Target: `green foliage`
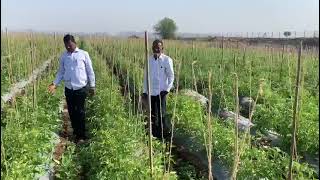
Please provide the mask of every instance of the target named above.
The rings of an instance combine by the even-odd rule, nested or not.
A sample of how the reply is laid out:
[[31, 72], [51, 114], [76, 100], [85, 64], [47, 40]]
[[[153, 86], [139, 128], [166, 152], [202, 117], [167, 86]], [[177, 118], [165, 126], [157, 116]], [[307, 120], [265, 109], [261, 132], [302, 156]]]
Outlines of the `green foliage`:
[[80, 49], [81, 49], [86, 51], [88, 48], [88, 47], [86, 43], [83, 39], [81, 39], [79, 45], [78, 45]]
[[[282, 179], [287, 176], [289, 161], [289, 155], [278, 148], [271, 148], [261, 149], [254, 147], [245, 147], [242, 152], [237, 178], [242, 179], [257, 179], [261, 178], [276, 179]], [[195, 142], [199, 142], [203, 144], [195, 146], [190, 144], [190, 147], [198, 148], [198, 151], [205, 149], [204, 135], [207, 135], [206, 118], [199, 104], [189, 97], [179, 95], [178, 97], [176, 109], [176, 131], [182, 130], [195, 139]], [[212, 124], [213, 130], [212, 134], [213, 142], [213, 155], [223, 160], [227, 166], [231, 169], [234, 158], [234, 133], [233, 126], [227, 126], [221, 123], [219, 119], [214, 118]], [[295, 176], [300, 177], [297, 179], [311, 179], [316, 177], [315, 171], [307, 164], [295, 162]], [[174, 99], [170, 97], [169, 109], [173, 110]], [[243, 142], [243, 139], [239, 138], [239, 142]]]
[[154, 30], [164, 39], [174, 39], [175, 37], [175, 33], [177, 29], [176, 23], [171, 19], [166, 17], [161, 20], [154, 26]]
[[[282, 139], [282, 148], [288, 151], [290, 150], [291, 136], [293, 100], [289, 98], [284, 98], [274, 92], [272, 92], [270, 88], [266, 88], [264, 94], [263, 98], [264, 104], [257, 104], [257, 110], [254, 116], [254, 121], [257, 125], [257, 127], [261, 132], [265, 132], [268, 130], [272, 130], [277, 132], [281, 135]], [[300, 114], [298, 120], [297, 146], [300, 153], [304, 153], [308, 152], [312, 154], [318, 153], [319, 149], [319, 119], [317, 107], [317, 102], [316, 98], [308, 94], [305, 90], [300, 103]]]
[[[55, 39], [51, 36], [44, 35], [38, 34], [33, 34], [32, 39], [30, 40], [29, 34], [21, 34], [9, 33], [8, 36], [2, 33], [1, 44], [1, 92], [2, 94], [8, 91], [11, 85], [22, 80], [26, 80], [31, 75], [32, 71], [39, 67], [42, 63], [58, 53], [64, 48], [62, 42], [60, 46], [58, 39]], [[32, 49], [30, 46], [31, 41], [33, 43], [34, 47]], [[31, 57], [31, 49], [33, 54]], [[53, 61], [57, 61], [54, 58]]]
[[[295, 53], [285, 53], [282, 59], [281, 53], [275, 52], [271, 53], [260, 49], [246, 49], [245, 53], [242, 49], [223, 48], [223, 50], [208, 43], [196, 43], [192, 44], [175, 41], [166, 41], [165, 53], [172, 57], [176, 76], [179, 62], [182, 68], [179, 74], [179, 89], [194, 89], [194, 80], [192, 76], [192, 62], [197, 61], [194, 66], [197, 88], [200, 93], [207, 95], [209, 70], [213, 73], [212, 77], [213, 101], [212, 106], [214, 111], [221, 107], [226, 107], [230, 110], [234, 110], [234, 80], [232, 73], [236, 72], [239, 78], [239, 95], [256, 97], [260, 84], [260, 79], [264, 80], [262, 94], [259, 98], [253, 120], [259, 131], [264, 132], [271, 130], [278, 132], [283, 138], [281, 147], [282, 153], [287, 152], [290, 146], [292, 113], [292, 105], [294, 93], [295, 71], [297, 57]], [[310, 54], [304, 56], [304, 71], [302, 93], [302, 102], [298, 127], [298, 146], [299, 154], [304, 152], [313, 153], [319, 149], [318, 140], [319, 129], [317, 124], [318, 104], [318, 93], [314, 87], [317, 81], [317, 75], [319, 65], [317, 59]], [[137, 90], [142, 90], [142, 77], [145, 59], [143, 49], [143, 41], [139, 40], [111, 40], [106, 43], [110, 46], [104, 46], [103, 42], [95, 40], [92, 44], [116, 65], [117, 69], [124, 75], [125, 79], [129, 76], [130, 82], [134, 83]], [[175, 120], [177, 121], [175, 134], [187, 134], [193, 139], [191, 148], [198, 149], [204, 144], [204, 135], [207, 131], [205, 126], [206, 116], [198, 110], [202, 109], [199, 104], [192, 103], [191, 99], [179, 95]], [[213, 119], [213, 126], [214, 154], [225, 161], [231, 168], [234, 158], [233, 154], [234, 146], [234, 131], [232, 125], [221, 123], [219, 119]], [[279, 178], [279, 174], [285, 174], [287, 170], [283, 170], [283, 165], [288, 163], [288, 153], [282, 159], [281, 164], [272, 160], [267, 161], [262, 157], [256, 161], [251, 157], [265, 153], [263, 149], [256, 148], [244, 154], [240, 161], [246, 161], [246, 168], [251, 164], [260, 163], [261, 170], [253, 168], [254, 172], [260, 172], [273, 171], [266, 164], [271, 163], [270, 167], [276, 167], [278, 163], [281, 170], [271, 173], [274, 178]], [[241, 170], [243, 177], [248, 176], [249, 170]], [[173, 104], [168, 103], [168, 109], [172, 115]], [[274, 150], [266, 150], [269, 155]], [[313, 172], [308, 166], [304, 165], [308, 170]], [[175, 101], [172, 97], [168, 102]]]
[[[52, 161], [51, 157], [54, 149], [54, 142], [58, 140], [54, 133], [57, 133], [61, 126], [61, 122], [59, 116], [59, 107], [60, 99], [62, 96], [62, 90], [58, 91], [54, 97], [45, 93], [47, 89], [47, 84], [49, 84], [53, 76], [49, 76], [45, 79], [41, 80], [37, 94], [37, 107], [33, 109], [32, 99], [33, 97], [31, 93], [26, 96], [18, 98], [16, 102], [16, 108], [12, 107], [5, 107], [6, 111], [6, 115], [2, 121], [5, 125], [1, 131], [2, 132], [1, 139], [1, 153], [3, 153], [3, 157], [1, 159], [1, 178], [6, 179], [33, 179], [45, 174], [47, 166], [52, 165]], [[31, 91], [30, 86], [27, 90]]]
[[[225, 47], [223, 50], [211, 42], [184, 43], [167, 40], [165, 44], [165, 53], [172, 57], [176, 74], [179, 62], [182, 68], [179, 74], [179, 89], [193, 89], [196, 83], [198, 91], [204, 95], [208, 95], [208, 73], [212, 71], [213, 110], [224, 107], [234, 110], [234, 79], [232, 75], [235, 71], [239, 78], [239, 95], [256, 97], [260, 83], [260, 79], [264, 79], [263, 93], [259, 98], [253, 120], [258, 130], [264, 134], [268, 129], [275, 131], [281, 135], [282, 141], [280, 148], [267, 148], [245, 147], [241, 156], [238, 174], [239, 179], [257, 179], [261, 178], [276, 179], [282, 179], [286, 177], [288, 169], [289, 159], [288, 151], [290, 146], [291, 132], [292, 110], [297, 54], [284, 52], [283, 59], [280, 52], [250, 48], [245, 50]], [[92, 179], [137, 178], [148, 179], [149, 175], [147, 140], [141, 115], [133, 114], [131, 102], [135, 99], [124, 99], [121, 95], [118, 82], [125, 82], [134, 90], [135, 95], [141, 94], [143, 72], [145, 60], [142, 40], [91, 39], [87, 41], [85, 37], [79, 44], [80, 48], [91, 52], [93, 63], [97, 78], [97, 95], [88, 101], [88, 128], [91, 138], [88, 146], [77, 147], [73, 144], [69, 144], [58, 169], [58, 175], [60, 179], [76, 179], [81, 166], [88, 170], [86, 175]], [[28, 88], [27, 97], [17, 98], [17, 108], [7, 108], [5, 117], [2, 113], [1, 166], [1, 176], [5, 179], [33, 179], [44, 173], [45, 169], [44, 165], [52, 163], [50, 156], [53, 150], [52, 133], [58, 130], [62, 124], [58, 115], [58, 104], [62, 96], [62, 87], [55, 96], [49, 96], [45, 91], [53, 76], [40, 80], [40, 85], [36, 92], [37, 96], [37, 109], [32, 108], [32, 89]], [[319, 94], [317, 86], [318, 82], [319, 62], [317, 57], [307, 52], [303, 55], [304, 67], [301, 103], [299, 113], [297, 140], [298, 156], [303, 153], [316, 154], [319, 149], [319, 127], [318, 108]], [[35, 49], [37, 61], [30, 61], [29, 42], [23, 37], [10, 38], [9, 49], [22, 49], [12, 57], [16, 61], [11, 61], [14, 72], [10, 72], [10, 61], [6, 56], [10, 54], [4, 37], [0, 43], [5, 46], [1, 50], [1, 82], [2, 90], [7, 88], [15, 82], [27, 77], [35, 67], [48, 57], [48, 50], [56, 55], [63, 46], [52, 46], [50, 38], [37, 36]], [[175, 120], [175, 134], [183, 134], [192, 138], [191, 150], [204, 150], [206, 142], [204, 138], [208, 132], [206, 125], [207, 117], [201, 106], [188, 97], [178, 95]], [[223, 160], [228, 167], [232, 167], [234, 150], [234, 129], [231, 123], [222, 123], [217, 117], [213, 117], [213, 155]], [[163, 175], [163, 158], [162, 153], [163, 144], [154, 140], [154, 159], [155, 175], [159, 180], [165, 176], [175, 180], [178, 176], [186, 178], [194, 178], [195, 170], [189, 166], [179, 168], [182, 172], [167, 174]], [[294, 174], [297, 179], [311, 179], [315, 177], [314, 171], [306, 164], [294, 162]], [[112, 76], [111, 70], [106, 71], [105, 61], [112, 64], [123, 77], [119, 79]], [[170, 92], [168, 103], [168, 111], [172, 116], [175, 97]], [[195, 83], [191, 66], [195, 60], [194, 69]], [[9, 81], [9, 73], [12, 73], [12, 82]], [[29, 62], [35, 62], [32, 68]], [[92, 53], [95, 49], [99, 54]], [[54, 61], [55, 68], [58, 61]], [[54, 40], [55, 45], [59, 43]]]
[[62, 180], [66, 179], [71, 180], [75, 180], [79, 178], [79, 176], [81, 169], [80, 170], [81, 167], [79, 162], [80, 160], [77, 156], [77, 151], [75, 144], [71, 143], [67, 143], [65, 151], [62, 155], [60, 164], [57, 167], [55, 174], [56, 179]]
[[[88, 100], [88, 113], [87, 124], [90, 136], [90, 142], [88, 146], [81, 146], [78, 154], [82, 167], [87, 170], [86, 174], [89, 179], [148, 179], [150, 176], [149, 159], [146, 139], [147, 139], [144, 129], [144, 125], [142, 117], [138, 116], [130, 116], [124, 105], [125, 103], [119, 89], [117, 79], [110, 76], [110, 72], [105, 65], [100, 70], [98, 67], [101, 59], [91, 50], [95, 63], [95, 69], [98, 69], [96, 75], [99, 80], [97, 83], [97, 95]], [[167, 174], [163, 174], [163, 163], [161, 150], [163, 145], [159, 142], [155, 140], [153, 141], [154, 149], [153, 155], [154, 159], [154, 177], [161, 180], [165, 175], [170, 179], [176, 179], [175, 173]], [[105, 84], [111, 84], [112, 80], [115, 86], [105, 86]]]

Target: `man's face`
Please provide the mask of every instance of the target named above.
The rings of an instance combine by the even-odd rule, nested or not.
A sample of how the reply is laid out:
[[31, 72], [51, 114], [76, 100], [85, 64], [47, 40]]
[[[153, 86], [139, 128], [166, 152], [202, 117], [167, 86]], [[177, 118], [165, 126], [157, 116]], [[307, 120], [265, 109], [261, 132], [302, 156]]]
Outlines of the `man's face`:
[[162, 43], [159, 42], [159, 43], [153, 45], [152, 50], [153, 48], [153, 52], [154, 54], [158, 54], [162, 53], [163, 48]]
[[65, 47], [66, 48], [68, 52], [73, 52], [76, 48], [76, 43], [75, 43], [70, 40], [71, 41], [65, 42], [64, 41]]

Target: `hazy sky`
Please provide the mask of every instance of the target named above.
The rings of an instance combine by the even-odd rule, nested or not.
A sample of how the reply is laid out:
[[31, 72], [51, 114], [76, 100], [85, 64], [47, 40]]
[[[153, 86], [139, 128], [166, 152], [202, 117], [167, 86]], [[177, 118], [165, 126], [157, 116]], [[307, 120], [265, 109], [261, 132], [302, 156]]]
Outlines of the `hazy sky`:
[[87, 32], [105, 32], [114, 33], [124, 31], [137, 31], [152, 30], [153, 25], [163, 17], [173, 18], [178, 26], [178, 32], [201, 33], [240, 32], [277, 32], [286, 30], [297, 31], [308, 31], [319, 30], [319, 0], [210, 0], [162, 0], [158, 1], [146, 0], [116, 0], [112, 1], [104, 0], [1, 0], [1, 28], [7, 27], [12, 30], [28, 29], [50, 31]]

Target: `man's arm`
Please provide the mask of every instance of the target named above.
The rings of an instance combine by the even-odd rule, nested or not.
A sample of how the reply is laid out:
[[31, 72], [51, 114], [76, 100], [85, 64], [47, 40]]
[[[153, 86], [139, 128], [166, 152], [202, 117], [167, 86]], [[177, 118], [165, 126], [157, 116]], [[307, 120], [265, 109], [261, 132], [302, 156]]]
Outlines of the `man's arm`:
[[87, 76], [89, 80], [89, 84], [90, 88], [94, 88], [95, 86], [95, 76], [92, 65], [92, 62], [88, 53], [86, 51], [85, 54], [85, 63]]
[[60, 58], [59, 68], [57, 73], [56, 78], [53, 83], [55, 86], [58, 86], [61, 81], [63, 78], [65, 72], [64, 65], [64, 59], [62, 55]]
[[168, 83], [167, 92], [171, 92], [170, 91], [173, 86], [174, 78], [174, 72], [172, 59], [169, 56], [168, 59], [168, 64], [165, 72], [166, 72], [167, 77], [168, 79]]

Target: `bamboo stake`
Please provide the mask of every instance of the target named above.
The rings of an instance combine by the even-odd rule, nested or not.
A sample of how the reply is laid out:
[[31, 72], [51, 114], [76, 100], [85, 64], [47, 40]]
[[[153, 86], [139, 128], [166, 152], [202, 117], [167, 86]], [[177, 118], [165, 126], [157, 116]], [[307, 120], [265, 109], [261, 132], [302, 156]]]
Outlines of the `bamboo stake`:
[[279, 79], [280, 77], [280, 83], [282, 80], [282, 75], [283, 67], [284, 55], [285, 45], [283, 44], [282, 48], [281, 59], [280, 72]]
[[291, 147], [291, 151], [289, 167], [288, 180], [292, 180], [293, 179], [292, 174], [293, 162], [295, 158], [296, 157], [294, 157], [297, 150], [296, 143], [296, 136], [298, 116], [297, 115], [297, 111], [299, 108], [300, 94], [301, 76], [301, 58], [302, 44], [302, 40], [300, 43], [300, 47], [298, 53], [298, 60], [297, 69], [296, 74], [297, 72], [296, 82], [295, 95], [293, 111], [292, 131]]
[[9, 74], [8, 72], [9, 80], [9, 84], [11, 85], [13, 83], [12, 74], [12, 66], [11, 57], [9, 56], [11, 56], [10, 52], [11, 54], [10, 49], [9, 38], [8, 34], [8, 30], [6, 27], [6, 32], [7, 44], [7, 48], [8, 52], [7, 50], [8, 54], [7, 52], [9, 64], [9, 72], [8, 70]]
[[273, 68], [273, 60], [274, 56], [273, 58], [274, 52], [274, 50], [272, 46], [271, 48], [271, 59], [270, 57], [271, 62], [269, 76], [270, 80], [269, 78], [270, 86], [271, 89], [272, 87], [272, 82]]
[[208, 130], [208, 178], [209, 180], [213, 180], [212, 167], [212, 130], [211, 113], [211, 108], [212, 98], [211, 75], [211, 70], [209, 73], [208, 83], [209, 87], [209, 98], [208, 115], [208, 120], [207, 124]]
[[6, 169], [6, 175], [10, 174], [9, 173], [9, 169], [6, 153], [6, 149], [4, 147], [4, 138], [3, 140], [4, 136], [1, 135], [1, 158], [3, 158], [5, 167]]
[[[30, 58], [31, 62], [31, 74], [34, 68], [35, 68], [34, 61], [35, 56], [34, 51], [33, 33], [31, 31], [30, 38], [30, 54], [31, 60]], [[36, 78], [33, 82], [33, 89], [32, 87], [33, 93], [33, 107], [35, 110], [36, 106], [36, 83], [35, 85], [36, 80]]]
[[[136, 67], [137, 66], [133, 66], [133, 90], [134, 88], [133, 95], [133, 103], [134, 101], [133, 106], [133, 108], [134, 114], [138, 114], [136, 111], [137, 107], [136, 109], [136, 98], [135, 100], [136, 96], [135, 98], [136, 94]], [[136, 54], [134, 54], [133, 59], [133, 64], [135, 65], [136, 63]]]
[[178, 95], [179, 83], [179, 77], [181, 65], [181, 61], [178, 66], [177, 76], [176, 80], [177, 78], [176, 88], [174, 105], [173, 114], [171, 120], [171, 134], [170, 141], [169, 152], [168, 165], [167, 172], [170, 173], [170, 158], [172, 151], [173, 140], [174, 126], [175, 121], [174, 121], [176, 110], [177, 99]]
[[151, 173], [150, 171], [151, 180], [153, 177], [153, 160], [152, 151], [153, 153], [152, 146], [152, 131], [151, 108], [151, 100], [150, 77], [150, 68], [148, 54], [148, 34], [146, 30], [145, 32], [145, 49], [146, 67], [147, 82], [148, 98], [148, 106], [149, 112], [148, 110], [149, 116], [149, 151], [149, 159]]
[[[112, 65], [111, 70], [114, 71], [114, 54], [111, 55], [112, 61]], [[113, 89], [113, 78], [114, 80], [113, 74], [115, 73], [111, 73], [111, 89]], [[110, 97], [110, 101], [112, 104], [112, 91], [110, 91], [111, 96]]]
[[239, 157], [238, 140], [238, 125], [239, 111], [239, 104], [238, 87], [238, 77], [236, 73], [234, 73], [235, 77], [235, 84], [234, 82], [235, 88], [235, 127], [234, 125], [235, 131], [235, 144], [234, 148], [235, 152], [235, 158], [233, 168], [232, 175], [232, 179], [235, 180], [237, 179], [237, 170], [239, 161]]
[[[129, 75], [130, 77], [130, 70], [129, 72], [130, 67], [128, 67], [127, 69], [126, 76], [127, 74], [126, 83], [126, 87], [128, 87], [127, 90], [128, 88], [127, 93], [128, 93], [127, 98], [130, 103], [128, 105], [129, 115], [129, 119], [131, 119], [132, 114], [131, 103], [130, 105], [131, 101], [130, 84], [130, 80]], [[130, 66], [130, 64], [128, 65]]]
[[193, 61], [192, 64], [192, 68], [193, 82], [195, 91], [198, 92], [197, 87], [196, 79], [194, 69], [194, 64], [198, 61]]
[[[221, 94], [224, 94], [223, 89], [223, 82], [222, 73], [224, 54], [224, 37], [222, 37], [222, 41], [221, 52], [221, 56], [219, 70], [219, 77], [221, 88]], [[219, 109], [221, 108], [222, 100], [220, 99], [219, 105]]]

